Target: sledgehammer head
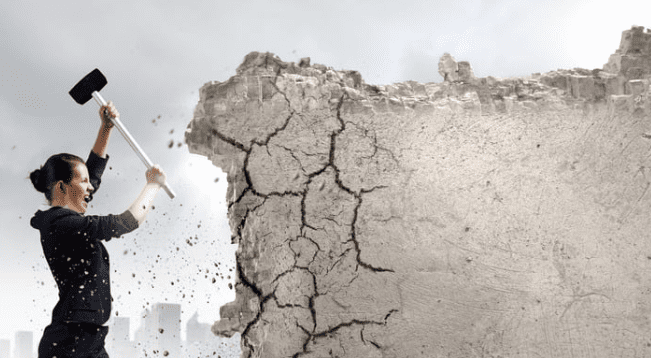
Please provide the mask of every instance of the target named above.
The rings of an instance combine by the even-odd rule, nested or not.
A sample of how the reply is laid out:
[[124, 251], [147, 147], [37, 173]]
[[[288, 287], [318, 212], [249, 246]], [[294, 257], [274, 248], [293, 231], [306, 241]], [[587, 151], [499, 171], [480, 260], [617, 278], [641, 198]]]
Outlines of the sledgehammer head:
[[103, 74], [96, 68], [88, 74], [75, 85], [69, 92], [69, 93], [76, 102], [83, 105], [92, 98], [93, 98], [92, 93], [95, 91], [100, 91], [107, 83], [107, 81]]

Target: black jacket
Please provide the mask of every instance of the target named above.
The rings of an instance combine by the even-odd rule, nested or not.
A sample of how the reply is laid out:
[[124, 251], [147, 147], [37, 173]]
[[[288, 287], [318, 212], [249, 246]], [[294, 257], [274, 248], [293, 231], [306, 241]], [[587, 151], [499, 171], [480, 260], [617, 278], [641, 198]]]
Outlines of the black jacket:
[[[59, 289], [59, 300], [53, 311], [52, 322], [72, 321], [93, 323], [101, 326], [110, 318], [111, 308], [110, 277], [109, 255], [102, 242], [132, 231], [138, 227], [138, 222], [128, 210], [119, 215], [95, 216], [87, 216], [63, 207], [53, 207], [46, 211], [37, 211], [31, 221], [31, 226], [40, 231], [42, 247], [45, 257]], [[102, 159], [91, 151], [87, 163], [91, 183], [95, 193], [99, 187], [100, 179], [108, 159]]]

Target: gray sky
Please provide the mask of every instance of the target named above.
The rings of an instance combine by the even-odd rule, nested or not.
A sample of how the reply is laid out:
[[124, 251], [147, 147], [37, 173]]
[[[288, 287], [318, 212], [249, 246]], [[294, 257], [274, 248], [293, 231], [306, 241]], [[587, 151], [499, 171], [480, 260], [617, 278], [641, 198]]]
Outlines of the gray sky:
[[[247, 53], [270, 51], [285, 61], [298, 62], [301, 57], [341, 70], [358, 70], [368, 84], [387, 84], [404, 81], [441, 82], [437, 69], [439, 56], [448, 51], [457, 61], [468, 60], [477, 76], [521, 76], [563, 68], [601, 68], [618, 46], [622, 32], [633, 25], [650, 26], [651, 2], [626, 0], [600, 7], [589, 1], [480, 1], [448, 2], [427, 0], [403, 1], [243, 1], [226, 3], [214, 1], [154, 2], [64, 1], [52, 2], [13, 1], [0, 3], [0, 179], [3, 184], [0, 230], [0, 339], [13, 339], [15, 330], [33, 330], [37, 344], [57, 299], [57, 291], [41, 250], [38, 232], [28, 225], [32, 214], [46, 204], [43, 195], [35, 191], [28, 179], [29, 172], [41, 166], [50, 155], [67, 151], [87, 158], [100, 124], [94, 100], [81, 107], [67, 95], [71, 87], [93, 68], [100, 68], [110, 83], [101, 91], [104, 98], [114, 102], [126, 127], [153, 161], [161, 164], [178, 196], [172, 201], [161, 191], [145, 224], [137, 231], [107, 244], [111, 257], [114, 305], [113, 315], [132, 316], [131, 330], [138, 328], [138, 314], [156, 302], [182, 303], [184, 324], [196, 310], [200, 321], [212, 322], [219, 317], [218, 307], [234, 298], [227, 285], [234, 261], [226, 215], [224, 174], [202, 157], [188, 154], [186, 145], [178, 147], [197, 101], [199, 88], [206, 82], [228, 80]], [[108, 149], [110, 157], [101, 188], [87, 214], [121, 213], [132, 203], [144, 184], [144, 167], [116, 129]]]

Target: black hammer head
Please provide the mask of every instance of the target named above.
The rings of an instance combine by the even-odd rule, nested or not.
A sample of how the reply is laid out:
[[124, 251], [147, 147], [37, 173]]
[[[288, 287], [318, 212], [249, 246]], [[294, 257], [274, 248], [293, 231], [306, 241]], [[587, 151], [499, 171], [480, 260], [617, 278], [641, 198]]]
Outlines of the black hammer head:
[[107, 83], [107, 81], [103, 74], [96, 68], [88, 74], [75, 85], [69, 92], [69, 93], [73, 98], [76, 102], [83, 105], [92, 98], [92, 93], [95, 91], [100, 91]]

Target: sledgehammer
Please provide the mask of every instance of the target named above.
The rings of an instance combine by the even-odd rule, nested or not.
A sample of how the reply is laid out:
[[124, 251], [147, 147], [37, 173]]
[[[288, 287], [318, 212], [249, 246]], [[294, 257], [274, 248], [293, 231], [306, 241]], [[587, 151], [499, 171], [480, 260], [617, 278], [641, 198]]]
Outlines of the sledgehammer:
[[[108, 83], [105, 77], [98, 69], [94, 69], [76, 84], [69, 92], [69, 93], [76, 102], [82, 105], [84, 104], [93, 97], [100, 106], [104, 106], [108, 103], [100, 96], [99, 91]], [[133, 149], [139, 156], [148, 169], [152, 167], [153, 163], [151, 161], [124, 126], [119, 118], [111, 118], [112, 121]], [[172, 200], [176, 195], [165, 181], [163, 187]]]

